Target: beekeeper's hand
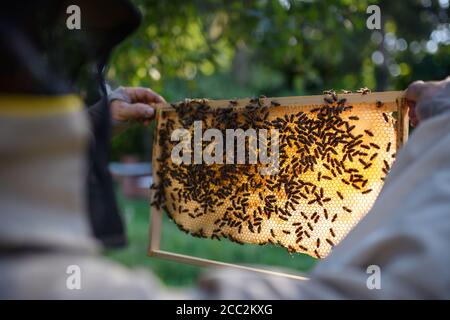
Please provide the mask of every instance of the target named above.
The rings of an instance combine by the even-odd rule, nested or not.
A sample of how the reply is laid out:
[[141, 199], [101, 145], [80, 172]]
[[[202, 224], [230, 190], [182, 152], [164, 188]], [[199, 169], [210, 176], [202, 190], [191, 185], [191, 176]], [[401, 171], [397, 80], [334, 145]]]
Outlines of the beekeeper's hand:
[[409, 114], [411, 125], [416, 126], [422, 121], [428, 118], [443, 112], [450, 111], [450, 77], [448, 77], [444, 80], [440, 81], [430, 81], [426, 82], [422, 81], [416, 81], [411, 84], [405, 92], [405, 96], [409, 109]]
[[138, 121], [147, 126], [154, 117], [155, 113], [154, 104], [165, 102], [164, 98], [150, 89], [149, 88], [135, 87], [120, 87], [112, 92], [108, 97], [110, 101], [110, 107], [112, 119], [117, 122], [123, 122]]

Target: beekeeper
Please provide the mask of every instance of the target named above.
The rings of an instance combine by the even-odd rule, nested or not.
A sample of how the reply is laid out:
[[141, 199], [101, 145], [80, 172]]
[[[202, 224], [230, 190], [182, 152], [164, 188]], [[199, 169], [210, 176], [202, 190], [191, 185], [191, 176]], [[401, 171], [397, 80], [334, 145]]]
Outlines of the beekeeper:
[[[108, 221], [112, 189], [106, 167], [110, 119], [124, 120], [137, 118], [144, 121], [150, 104], [163, 99], [147, 89], [124, 89], [108, 94], [103, 87], [102, 107], [92, 107], [89, 118], [83, 107], [84, 103], [72, 88], [60, 79], [80, 69], [80, 65], [69, 70], [66, 64], [46, 65], [41, 47], [34, 42], [43, 40], [30, 35], [35, 11], [44, 3], [49, 4], [51, 0], [29, 1], [27, 6], [11, 4], [7, 15], [0, 13], [0, 48], [4, 56], [0, 61], [0, 280], [0, 298], [53, 299], [100, 298], [104, 299], [201, 298], [263, 299], [450, 298], [450, 98], [450, 78], [436, 82], [415, 82], [406, 91], [412, 122], [417, 125], [408, 142], [399, 153], [383, 189], [372, 209], [325, 260], [321, 261], [311, 273], [309, 282], [231, 270], [211, 270], [201, 278], [196, 288], [185, 290], [170, 290], [163, 287], [150, 272], [132, 271], [99, 255], [100, 243], [112, 245], [123, 242], [119, 222], [114, 229], [102, 229], [101, 221]], [[107, 52], [135, 27], [136, 12], [127, 0], [108, 1], [106, 8], [90, 8], [95, 12], [108, 15], [113, 25], [103, 26], [103, 32], [94, 39], [109, 39], [91, 55], [106, 62]], [[128, 31], [111, 38], [111, 29]], [[85, 157], [88, 146], [90, 151], [89, 162]], [[29, 8], [28, 15], [23, 16], [23, 8]], [[128, 112], [133, 106], [141, 111]], [[14, 9], [22, 12], [14, 18]], [[136, 103], [144, 103], [145, 107], [136, 107]], [[99, 71], [104, 64], [96, 63]], [[27, 57], [21, 56], [27, 47]], [[107, 21], [96, 17], [93, 21]]]
[[208, 297], [237, 299], [244, 298], [264, 299], [269, 298], [298, 299], [450, 299], [450, 111], [450, 77], [442, 81], [429, 82], [417, 81], [410, 85], [405, 94], [410, 107], [409, 112], [412, 124], [418, 126], [411, 135], [408, 142], [398, 154], [397, 159], [374, 206], [362, 220], [333, 251], [325, 260], [319, 262], [310, 275], [310, 281], [300, 282], [272, 277], [264, 277], [251, 273], [237, 273], [230, 270], [211, 273], [203, 278], [202, 283], [208, 290]]

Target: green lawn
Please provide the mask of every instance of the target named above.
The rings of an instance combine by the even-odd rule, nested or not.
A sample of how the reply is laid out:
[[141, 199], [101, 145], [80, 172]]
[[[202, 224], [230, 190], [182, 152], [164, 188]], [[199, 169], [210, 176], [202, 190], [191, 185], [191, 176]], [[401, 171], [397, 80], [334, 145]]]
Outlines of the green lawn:
[[[194, 238], [178, 230], [174, 223], [166, 218], [163, 224], [163, 238], [161, 246], [163, 250], [228, 262], [246, 264], [272, 265], [304, 272], [310, 270], [317, 260], [306, 255], [300, 254], [291, 255], [284, 249], [272, 246], [240, 245], [226, 241], [222, 241]], [[171, 286], [186, 286], [192, 284], [201, 272], [202, 268], [147, 256], [147, 251], [149, 216], [149, 206], [146, 200], [132, 200], [124, 199], [118, 191], [119, 203], [125, 216], [127, 227], [129, 243], [128, 248], [117, 250], [108, 250], [105, 254], [110, 258], [131, 267], [142, 267], [147, 268], [157, 274], [164, 283]]]

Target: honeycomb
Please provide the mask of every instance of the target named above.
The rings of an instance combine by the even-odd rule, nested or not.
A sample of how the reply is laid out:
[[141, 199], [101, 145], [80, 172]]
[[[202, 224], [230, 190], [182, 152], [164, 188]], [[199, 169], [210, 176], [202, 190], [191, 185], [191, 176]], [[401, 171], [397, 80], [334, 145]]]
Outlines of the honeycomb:
[[[186, 100], [158, 112], [153, 161], [155, 179], [153, 204], [163, 209], [180, 229], [194, 236], [220, 240], [225, 239], [242, 244], [278, 245], [285, 248], [291, 253], [302, 252], [317, 258], [324, 258], [346, 235], [370, 209], [383, 185], [384, 179], [393, 163], [397, 146], [396, 114], [397, 106], [395, 101], [351, 104], [333, 94], [319, 104], [284, 103], [268, 99], [252, 99], [243, 106], [234, 101], [212, 106], [209, 100]], [[271, 155], [271, 147], [278, 146], [279, 150], [278, 169], [270, 175], [263, 174], [261, 168], [267, 168], [270, 164], [257, 163], [229, 164], [182, 163], [173, 163], [170, 152], [178, 142], [170, 140], [173, 130], [183, 128], [193, 133], [195, 121], [201, 121], [203, 133], [207, 128], [216, 128], [225, 135], [227, 129], [264, 129], [270, 133], [276, 129], [279, 135], [276, 142], [269, 133], [265, 144], [258, 141], [256, 150], [250, 139], [245, 140], [246, 160], [250, 159], [250, 154], [265, 147]], [[192, 133], [191, 142], [205, 148], [213, 142], [195, 141]]]

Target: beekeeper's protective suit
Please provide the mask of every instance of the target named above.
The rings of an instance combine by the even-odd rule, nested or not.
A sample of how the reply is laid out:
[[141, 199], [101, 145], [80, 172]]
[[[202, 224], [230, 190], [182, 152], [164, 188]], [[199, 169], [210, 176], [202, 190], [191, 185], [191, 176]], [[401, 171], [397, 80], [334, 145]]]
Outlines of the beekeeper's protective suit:
[[[429, 84], [415, 83], [407, 93], [407, 97], [417, 99], [414, 116], [421, 122], [407, 143], [398, 155], [381, 193], [370, 212], [363, 219], [332, 252], [326, 259], [320, 262], [310, 275], [311, 280], [304, 283], [296, 283], [292, 280], [262, 277], [254, 274], [243, 274], [230, 271], [211, 274], [210, 279], [204, 281], [214, 297], [231, 298], [332, 299], [406, 299], [450, 299], [450, 81], [450, 77], [445, 81]], [[375, 278], [380, 271], [380, 282]]]

